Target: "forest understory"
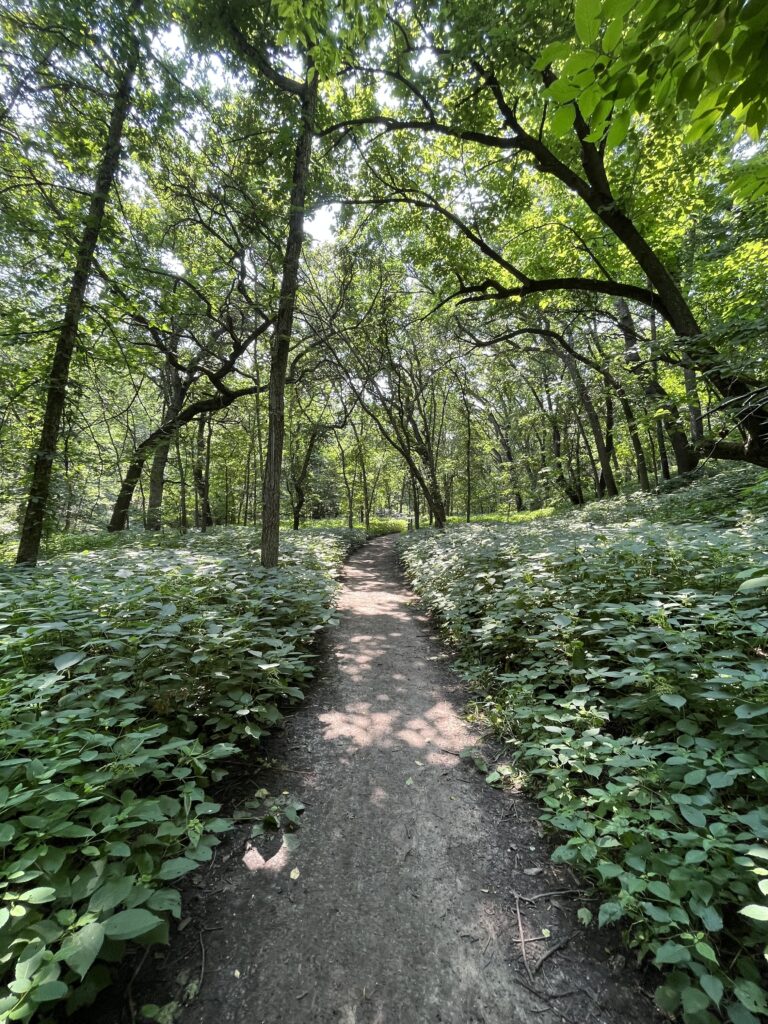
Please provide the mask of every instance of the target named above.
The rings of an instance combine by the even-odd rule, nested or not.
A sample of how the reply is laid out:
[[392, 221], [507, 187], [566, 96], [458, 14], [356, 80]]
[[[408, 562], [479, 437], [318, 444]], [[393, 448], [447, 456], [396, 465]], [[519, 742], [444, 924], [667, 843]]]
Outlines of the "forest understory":
[[[760, 0], [342, 0], [0, 0], [0, 1021], [46, 1024], [126, 1000], [127, 1019], [173, 1023], [263, 1012], [264, 1021], [521, 1020], [632, 1021], [655, 1014], [686, 1024], [757, 1024], [768, 1017], [768, 614], [768, 158], [768, 5]], [[238, 932], [244, 898], [258, 908]]]

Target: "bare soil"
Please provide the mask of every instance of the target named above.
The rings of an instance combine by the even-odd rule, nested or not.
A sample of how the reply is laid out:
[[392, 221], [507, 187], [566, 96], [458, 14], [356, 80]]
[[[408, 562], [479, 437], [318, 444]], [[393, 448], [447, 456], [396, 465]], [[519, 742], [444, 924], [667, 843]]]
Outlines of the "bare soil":
[[185, 899], [185, 918], [167, 950], [149, 956], [126, 981], [121, 1008], [102, 1001], [89, 1020], [140, 1020], [142, 1004], [164, 1004], [167, 1024], [534, 1024], [650, 1024], [658, 1020], [643, 977], [627, 962], [617, 933], [583, 929], [576, 921], [576, 909], [588, 905], [569, 869], [551, 864], [534, 805], [521, 794], [493, 790], [459, 752], [482, 739], [461, 715], [467, 692], [451, 668], [449, 656], [400, 579], [393, 537], [376, 539], [350, 558], [345, 570], [338, 625], [328, 631], [319, 682], [272, 750], [283, 764], [266, 781], [263, 774], [249, 784], [295, 794], [306, 804], [295, 852], [278, 841], [247, 841], [248, 829], [233, 834]]

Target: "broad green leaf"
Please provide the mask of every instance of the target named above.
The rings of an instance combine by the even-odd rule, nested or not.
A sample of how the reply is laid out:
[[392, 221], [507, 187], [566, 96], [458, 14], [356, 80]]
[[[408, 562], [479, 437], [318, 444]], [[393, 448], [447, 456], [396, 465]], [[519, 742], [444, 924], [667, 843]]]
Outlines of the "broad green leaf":
[[687, 699], [681, 695], [677, 694], [662, 694], [660, 697], [661, 701], [675, 708], [680, 708], [687, 704]]
[[620, 903], [613, 901], [609, 901], [601, 904], [598, 913], [598, 926], [603, 927], [604, 925], [613, 923], [619, 920], [624, 914], [624, 909]]
[[667, 965], [683, 963], [691, 961], [691, 955], [688, 948], [676, 942], [670, 940], [661, 945], [657, 951], [654, 960], [657, 965]]
[[768, 588], [768, 576], [760, 576], [743, 581], [737, 589], [737, 592], [747, 593]]
[[742, 1005], [751, 1012], [756, 1013], [764, 1013], [768, 1012], [768, 1003], [765, 990], [752, 981], [745, 978], [736, 978], [733, 983], [734, 993]]
[[63, 672], [75, 666], [85, 658], [84, 652], [67, 652], [56, 657], [52, 660], [58, 672]]
[[35, 905], [51, 902], [56, 898], [56, 888], [47, 886], [42, 886], [33, 888], [21, 893], [19, 897], [21, 901]]
[[30, 994], [30, 999], [37, 1004], [63, 999], [69, 991], [68, 986], [62, 981], [54, 980], [45, 982], [34, 989]]
[[724, 990], [722, 982], [716, 977], [710, 974], [704, 974], [699, 977], [699, 983], [703, 989], [715, 1004], [719, 1004], [722, 998]]
[[171, 859], [163, 863], [158, 873], [157, 877], [163, 880], [174, 880], [196, 869], [199, 865], [193, 860], [183, 857]]
[[137, 938], [150, 932], [161, 923], [162, 919], [146, 910], [138, 908], [122, 911], [107, 919], [103, 922], [104, 934], [111, 939], [122, 940]]
[[589, 45], [597, 39], [600, 25], [601, 5], [601, 0], [575, 0], [574, 11], [574, 18], [577, 34], [584, 44]]
[[692, 986], [682, 990], [682, 1005], [686, 1013], [698, 1013], [706, 1009], [710, 1004], [710, 1000], [707, 994], [700, 989]]
[[83, 978], [95, 960], [103, 944], [105, 936], [105, 930], [100, 922], [91, 922], [65, 938], [57, 955], [57, 959], [62, 960], [76, 973]]
[[763, 905], [751, 904], [739, 910], [739, 913], [753, 920], [764, 922], [768, 921], [768, 905]]

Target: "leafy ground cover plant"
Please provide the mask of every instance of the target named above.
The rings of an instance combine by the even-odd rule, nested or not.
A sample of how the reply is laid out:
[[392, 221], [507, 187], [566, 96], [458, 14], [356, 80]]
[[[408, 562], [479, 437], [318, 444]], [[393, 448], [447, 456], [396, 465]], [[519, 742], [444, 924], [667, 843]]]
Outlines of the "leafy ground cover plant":
[[[495, 524], [531, 522], [538, 519], [551, 517], [555, 512], [554, 506], [545, 506], [545, 507], [517, 512], [501, 512], [478, 515], [472, 515], [471, 523]], [[465, 516], [448, 516], [447, 523], [452, 526], [465, 524], [466, 520]]]
[[[543, 817], [563, 838], [553, 857], [586, 871], [604, 891], [596, 923], [622, 922], [628, 943], [666, 972], [656, 997], [660, 1006], [691, 1024], [756, 1024], [768, 1011], [763, 981], [768, 927], [768, 535], [766, 477], [735, 470], [661, 497], [645, 496], [600, 503], [567, 517], [516, 526], [472, 526], [403, 540], [402, 556], [414, 587], [460, 650], [464, 669], [477, 690], [476, 709], [507, 741], [512, 765], [523, 772], [544, 806]], [[579, 918], [588, 924], [592, 913], [584, 907]]]
[[[104, 530], [55, 534], [44, 542], [43, 550], [46, 558], [85, 551], [110, 550], [127, 546], [144, 548], [157, 546], [172, 547], [186, 544], [185, 537], [192, 536], [173, 529], [167, 529], [159, 533], [146, 533], [143, 529], [110, 533]], [[371, 517], [367, 531], [361, 525], [353, 529], [352, 533], [359, 541], [363, 536], [372, 537], [407, 531], [407, 519], [396, 517]], [[314, 520], [309, 518], [302, 523], [301, 530], [313, 529], [325, 532], [342, 530], [349, 533], [346, 520], [338, 517]], [[0, 564], [13, 562], [18, 546], [18, 535], [14, 532], [0, 533]], [[291, 521], [283, 520], [280, 527], [284, 538], [294, 532]], [[211, 532], [227, 534], [228, 528], [215, 527]], [[259, 528], [257, 523], [251, 529], [255, 534]], [[243, 530], [240, 536], [248, 536], [247, 530]]]
[[284, 565], [278, 570], [261, 569], [253, 530], [232, 529], [184, 538], [150, 537], [145, 542], [67, 556], [34, 570], [0, 569], [0, 1019], [14, 1021], [45, 1020], [62, 1000], [70, 1011], [92, 999], [110, 980], [110, 965], [121, 958], [128, 942], [150, 943], [167, 939], [169, 919], [180, 915], [180, 895], [173, 882], [207, 861], [229, 823], [206, 789], [226, 773], [226, 761], [279, 723], [285, 703], [302, 698], [301, 686], [313, 672], [312, 641], [331, 616], [335, 572], [348, 549], [363, 542], [364, 534], [353, 530], [307, 531], [285, 538]]

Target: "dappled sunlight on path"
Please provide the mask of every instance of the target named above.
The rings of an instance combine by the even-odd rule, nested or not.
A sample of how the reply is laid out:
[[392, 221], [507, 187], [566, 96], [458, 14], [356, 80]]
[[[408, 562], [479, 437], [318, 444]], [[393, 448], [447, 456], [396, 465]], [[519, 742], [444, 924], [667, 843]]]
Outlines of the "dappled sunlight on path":
[[[287, 726], [285, 775], [278, 774], [278, 787], [298, 794], [307, 807], [294, 838], [260, 836], [246, 842], [224, 904], [230, 915], [216, 921], [217, 942], [207, 959], [209, 976], [199, 998], [184, 1013], [181, 1024], [440, 1024], [561, 1024], [561, 1008], [545, 1005], [515, 969], [517, 932], [509, 917], [508, 895], [499, 884], [521, 855], [537, 857], [538, 832], [531, 818], [517, 833], [514, 847], [500, 825], [509, 815], [509, 797], [489, 789], [458, 754], [479, 740], [459, 713], [465, 690], [450, 669], [449, 659], [400, 581], [391, 537], [370, 544], [348, 561], [339, 603], [339, 624], [329, 632], [321, 683]], [[596, 1024], [639, 1024], [627, 998], [615, 1016], [594, 1018]]]

